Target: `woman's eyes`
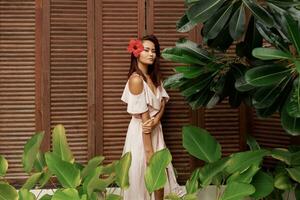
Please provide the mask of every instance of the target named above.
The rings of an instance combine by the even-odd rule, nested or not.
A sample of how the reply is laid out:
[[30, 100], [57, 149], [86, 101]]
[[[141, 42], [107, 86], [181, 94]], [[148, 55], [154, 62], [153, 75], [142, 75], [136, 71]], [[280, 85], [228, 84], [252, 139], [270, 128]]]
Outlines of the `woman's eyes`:
[[[145, 49], [146, 52], [149, 52], [151, 50]], [[154, 51], [153, 49], [152, 53], [156, 53], [155, 49]]]

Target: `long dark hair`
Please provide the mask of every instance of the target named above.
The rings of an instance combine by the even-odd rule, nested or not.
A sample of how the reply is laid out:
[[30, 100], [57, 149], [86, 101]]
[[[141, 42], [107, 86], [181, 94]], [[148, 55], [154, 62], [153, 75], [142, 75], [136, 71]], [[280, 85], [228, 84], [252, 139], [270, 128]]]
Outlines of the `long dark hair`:
[[[161, 55], [160, 50], [160, 46], [157, 38], [153, 35], [146, 35], [140, 40], [144, 41], [147, 40], [153, 42], [155, 46], [155, 49], [156, 57], [153, 63], [153, 64], [148, 66], [148, 73], [154, 85], [157, 87], [161, 85], [161, 81], [160, 64], [160, 57]], [[142, 72], [138, 67], [138, 65], [137, 58], [131, 52], [131, 62], [129, 71], [128, 76], [128, 78], [135, 72], [143, 77], [143, 78], [146, 82], [146, 78]]]

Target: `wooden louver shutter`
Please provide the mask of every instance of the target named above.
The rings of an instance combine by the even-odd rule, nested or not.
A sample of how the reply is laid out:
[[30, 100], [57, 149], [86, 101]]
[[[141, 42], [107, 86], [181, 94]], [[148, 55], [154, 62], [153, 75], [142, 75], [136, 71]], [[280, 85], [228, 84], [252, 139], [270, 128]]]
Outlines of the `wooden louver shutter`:
[[6, 178], [12, 183], [18, 182], [25, 177], [21, 162], [23, 147], [27, 139], [32, 136], [35, 131], [35, 0], [12, 0], [6, 1], [0, 0], [0, 154], [5, 156], [9, 163], [9, 169]]
[[[171, 100], [167, 104], [162, 123], [165, 141], [167, 146], [170, 150], [173, 158], [172, 163], [178, 174], [178, 181], [182, 184], [184, 184], [190, 174], [190, 157], [184, 149], [182, 143], [182, 128], [183, 126], [191, 123], [191, 115], [189, 107], [177, 90], [167, 90]], [[149, 27], [158, 38], [161, 46], [161, 50], [167, 47], [173, 47], [178, 38], [182, 37], [186, 37], [190, 36], [186, 33], [183, 34], [176, 31], [176, 23], [183, 14], [185, 9], [184, 5], [184, 1], [178, 0], [169, 1], [167, 0], [154, 0], [150, 2], [150, 14], [149, 18], [153, 17], [153, 24], [148, 24]], [[173, 71], [174, 63], [168, 62], [161, 60], [161, 69], [164, 79], [175, 73]]]
[[89, 121], [89, 99], [93, 99], [92, 93], [89, 93], [90, 81], [93, 81], [93, 78], [89, 77], [89, 66], [88, 45], [94, 46], [88, 43], [88, 30], [88, 15], [88, 0], [51, 0], [50, 3], [50, 111], [51, 131], [54, 125], [59, 124], [63, 124], [66, 129], [67, 137], [70, 147], [74, 154], [76, 161], [83, 163], [88, 160], [89, 148], [88, 137], [93, 134], [89, 131], [89, 123], [92, 124], [92, 120]]
[[96, 84], [97, 88], [96, 95], [96, 117], [99, 121], [99, 132], [96, 131], [98, 140], [96, 144], [97, 154], [103, 154], [107, 163], [120, 159], [129, 122], [130, 116], [126, 111], [126, 106], [121, 100], [121, 96], [126, 83], [130, 64], [130, 55], [126, 49], [130, 39], [134, 39], [141, 35], [144, 28], [143, 23], [144, 19], [143, 15], [144, 1], [140, 0], [103, 0], [96, 2], [96, 9], [96, 69], [97, 73], [96, 78]]

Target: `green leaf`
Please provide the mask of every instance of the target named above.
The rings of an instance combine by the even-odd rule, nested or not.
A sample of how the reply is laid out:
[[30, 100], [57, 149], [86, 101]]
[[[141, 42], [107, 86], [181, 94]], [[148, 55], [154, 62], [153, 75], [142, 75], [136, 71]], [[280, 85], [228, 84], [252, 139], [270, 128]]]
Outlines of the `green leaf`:
[[206, 38], [211, 39], [216, 37], [222, 29], [230, 16], [233, 6], [232, 2], [227, 5], [222, 7], [217, 11], [215, 15], [210, 18], [205, 24], [203, 28], [203, 33]]
[[57, 176], [57, 178], [63, 187], [68, 188], [76, 188], [80, 183], [81, 182], [80, 177], [80, 170], [75, 167], [75, 165], [61, 159], [60, 157], [53, 153], [49, 153], [49, 152], [45, 154], [46, 162], [48, 166], [50, 171]]
[[225, 190], [220, 200], [239, 200], [252, 194], [255, 192], [255, 188], [251, 185], [246, 183], [234, 182], [230, 182], [232, 183], [229, 183], [225, 189]]
[[99, 167], [98, 167], [91, 172], [84, 181], [83, 186], [85, 193], [87, 193], [88, 197], [91, 197], [93, 192], [96, 191], [105, 191], [105, 190], [115, 179], [114, 180], [114, 175], [110, 175], [109, 177], [105, 179], [101, 179], [99, 178], [101, 173], [102, 173], [103, 167], [101, 166]]
[[129, 187], [129, 169], [131, 165], [132, 157], [130, 152], [126, 152], [128, 153], [124, 154], [117, 164], [115, 169], [116, 171], [116, 182], [120, 188], [125, 189]]
[[296, 152], [293, 152], [291, 156], [291, 165], [294, 166], [299, 166], [300, 164], [300, 151]]
[[42, 196], [40, 200], [51, 200], [52, 199], [52, 195], [46, 194], [43, 196]]
[[172, 159], [172, 157], [168, 149], [167, 150], [166, 148], [159, 151], [155, 152], [151, 158], [148, 166], [147, 167], [145, 174], [145, 181], [146, 187], [149, 193], [151, 193], [163, 187], [164, 187], [165, 184], [167, 180], [166, 167], [168, 166]]
[[209, 53], [208, 51], [203, 48], [202, 48], [196, 43], [190, 40], [188, 40], [185, 38], [180, 38], [176, 43], [176, 47], [185, 49], [187, 51], [192, 55], [197, 58], [205, 62], [202, 64], [206, 65], [208, 61], [212, 60], [213, 58]]
[[80, 198], [77, 190], [72, 188], [67, 188], [69, 189], [60, 190], [55, 192], [51, 200], [68, 200], [66, 199], [72, 200], [70, 199], [75, 200], [80, 200]]
[[88, 175], [88, 173], [97, 167], [103, 162], [104, 158], [103, 156], [97, 156], [89, 160], [87, 166], [85, 167], [84, 168], [81, 173], [81, 177], [84, 178]]
[[18, 194], [15, 188], [10, 185], [6, 183], [0, 182], [0, 200], [18, 200]]
[[255, 193], [254, 193], [250, 196], [256, 199], [262, 199], [267, 196], [273, 191], [274, 187], [273, 188], [274, 182], [274, 181], [273, 177], [262, 171], [259, 171], [253, 178], [252, 182], [250, 183], [256, 188]]
[[202, 61], [197, 57], [191, 53], [187, 50], [182, 48], [176, 47], [172, 47], [174, 48], [165, 48], [162, 52], [162, 57], [167, 60], [180, 63], [191, 64], [195, 64], [204, 65], [203, 61]]
[[300, 116], [300, 79], [299, 77], [293, 81], [293, 87], [292, 92], [286, 107], [288, 114], [292, 117], [299, 118]]
[[39, 181], [40, 187], [41, 188], [43, 188], [48, 182], [52, 176], [52, 172], [47, 168], [45, 168], [45, 171], [44, 169], [41, 177]]
[[259, 87], [263, 86], [267, 86], [278, 83], [290, 75], [291, 71], [291, 69], [276, 65], [263, 65], [265, 66], [261, 66], [253, 68], [247, 71], [245, 75], [245, 78], [248, 83], [254, 86], [259, 86]]
[[246, 171], [240, 172], [238, 171], [234, 173], [227, 179], [227, 183], [234, 182], [239, 182], [248, 183], [250, 184], [254, 175], [257, 173], [260, 168], [259, 168], [257, 164], [252, 164]]
[[298, 60], [294, 60], [294, 63], [297, 71], [300, 75], [300, 61]]
[[229, 30], [231, 37], [235, 40], [237, 40], [242, 37], [245, 31], [245, 10], [243, 4], [235, 11], [235, 12], [230, 20], [229, 25]]
[[199, 168], [195, 170], [194, 170], [192, 174], [188, 180], [187, 181], [185, 186], [186, 188], [187, 194], [192, 194], [196, 192], [197, 192], [197, 191], [199, 187], [199, 181], [198, 183], [200, 169]]
[[187, 9], [187, 15], [190, 20], [194, 23], [202, 23], [204, 22], [212, 16], [218, 9], [222, 4], [223, 2], [223, 0], [200, 0]]
[[169, 193], [171, 194], [167, 194], [164, 198], [164, 200], [182, 200], [178, 195], [174, 193]]
[[118, 162], [116, 161], [111, 162], [113, 163], [108, 164], [103, 167], [102, 174], [110, 174], [115, 173], [115, 168]]
[[72, 153], [67, 142], [67, 140], [64, 127], [62, 126], [64, 125], [56, 125], [53, 130], [52, 134], [52, 138], [53, 152], [59, 156], [63, 160], [72, 163], [74, 162], [74, 158]]
[[26, 143], [24, 147], [24, 153], [23, 151], [22, 161], [24, 169], [27, 173], [30, 173], [32, 169], [38, 153], [41, 144], [44, 136], [44, 132], [38, 132], [30, 138]]
[[281, 51], [281, 50], [270, 48], [256, 48], [252, 51], [252, 55], [257, 58], [264, 60], [284, 59], [291, 60], [293, 58], [291, 54], [286, 52]]
[[5, 158], [4, 156], [0, 155], [0, 176], [5, 176], [6, 172], [8, 168], [8, 162]]
[[39, 150], [36, 156], [36, 159], [33, 166], [34, 169], [39, 172], [43, 171], [43, 170], [46, 166], [44, 155], [44, 153], [43, 153]]
[[261, 149], [260, 150], [250, 151], [241, 152], [232, 154], [230, 157], [229, 161], [227, 162], [227, 166], [226, 171], [229, 173], [233, 173], [237, 171], [242, 172], [247, 169], [252, 165], [254, 164], [259, 165], [262, 161], [263, 157], [268, 155], [269, 153], [269, 151]]
[[300, 5], [300, 2], [299, 1], [289, 0], [267, 0], [268, 2], [279, 6], [282, 7], [289, 7], [296, 6]]
[[253, 105], [256, 109], [260, 109], [270, 107], [275, 103], [282, 93], [282, 92], [285, 88], [286, 84], [288, 84], [288, 82], [286, 79], [282, 79], [277, 83], [273, 85], [264, 87], [261, 87], [258, 89], [256, 91], [253, 95]]
[[209, 185], [216, 176], [226, 168], [227, 164], [228, 158], [225, 158], [218, 160], [212, 163], [209, 163], [205, 165], [201, 168], [199, 173], [199, 177], [201, 184], [202, 187], [205, 187]]
[[24, 189], [31, 190], [38, 182], [42, 175], [42, 172], [37, 172], [39, 173], [35, 173], [30, 176], [26, 181], [22, 187], [22, 189]]
[[108, 195], [105, 200], [122, 200], [123, 199], [122, 196], [114, 194], [108, 194]]
[[287, 109], [288, 101], [289, 100], [288, 98], [282, 109], [281, 110], [281, 123], [283, 127], [286, 131], [288, 133], [291, 135], [295, 136], [300, 135], [300, 118], [290, 116], [288, 113]]
[[255, 88], [255, 87], [248, 83], [245, 79], [245, 77], [240, 77], [242, 78], [237, 79], [235, 83], [235, 87], [238, 91], [243, 92], [249, 91]]
[[274, 187], [279, 189], [282, 190], [288, 190], [292, 188], [292, 183], [288, 176], [287, 175], [283, 173], [280, 173], [276, 175], [274, 179]]
[[291, 165], [291, 161], [292, 155], [287, 149], [280, 148], [276, 148], [271, 151], [271, 155], [272, 157], [285, 163], [288, 165]]
[[257, 3], [252, 2], [254, 1], [247, 0], [243, 0], [243, 2], [251, 12], [254, 16], [254, 17], [262, 22], [266, 25], [270, 27], [272, 27], [274, 25], [274, 21], [271, 15], [262, 7]]
[[259, 144], [257, 142], [253, 136], [249, 135], [246, 136], [247, 144], [249, 147], [251, 151], [253, 151], [261, 149]]
[[291, 178], [295, 181], [299, 183], [300, 183], [300, 167], [295, 167], [293, 168], [286, 168], [286, 169], [288, 172]]
[[183, 129], [183, 145], [186, 150], [192, 155], [196, 157], [201, 160], [203, 160], [210, 163], [214, 162], [220, 159], [221, 157], [221, 147], [219, 143], [205, 130], [194, 126], [184, 126]]
[[176, 28], [178, 32], [188, 32], [194, 28], [197, 24], [189, 20], [186, 14], [185, 14], [177, 21], [176, 26]]
[[184, 77], [185, 78], [192, 79], [197, 77], [208, 72], [209, 69], [205, 68], [206, 67], [192, 66], [177, 66], [179, 67], [175, 67], [175, 71], [179, 73], [183, 73]]
[[300, 54], [300, 33], [299, 35], [300, 30], [299, 28], [298, 21], [294, 20], [290, 15], [285, 15], [286, 23], [287, 30], [291, 41], [295, 47], [298, 53], [299, 56]]
[[26, 189], [20, 189], [18, 195], [19, 193], [19, 200], [36, 200], [36, 198], [34, 194], [30, 192]]
[[181, 85], [183, 81], [182, 82], [183, 74], [181, 73], [177, 74], [175, 74], [170, 76], [166, 79], [164, 80], [163, 84], [165, 88], [176, 88]]

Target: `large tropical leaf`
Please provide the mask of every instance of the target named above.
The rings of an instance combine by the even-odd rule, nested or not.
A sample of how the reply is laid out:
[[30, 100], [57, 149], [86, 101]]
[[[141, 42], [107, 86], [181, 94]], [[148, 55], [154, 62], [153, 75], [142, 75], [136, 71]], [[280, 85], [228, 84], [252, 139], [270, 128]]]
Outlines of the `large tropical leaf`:
[[31, 172], [32, 169], [38, 153], [41, 144], [44, 136], [44, 132], [38, 132], [28, 140], [25, 145], [23, 154], [22, 159], [24, 169], [27, 173]]
[[300, 183], [300, 165], [299, 167], [289, 168], [286, 169], [288, 172], [291, 178], [295, 181], [299, 183]]
[[20, 189], [18, 195], [19, 193], [19, 200], [36, 200], [36, 199], [35, 195], [28, 190], [26, 189]]
[[122, 200], [123, 199], [122, 196], [114, 194], [108, 194], [108, 195], [105, 200]]
[[50, 153], [49, 152], [45, 154], [46, 162], [48, 166], [50, 171], [57, 176], [57, 178], [63, 187], [68, 188], [76, 188], [80, 183], [81, 182], [80, 177], [80, 170], [75, 167], [75, 165], [61, 159], [62, 158], [57, 155], [58, 154]]
[[189, 20], [186, 14], [185, 14], [177, 21], [176, 26], [176, 28], [178, 32], [187, 32], [193, 29], [196, 25], [197, 24]]
[[292, 55], [289, 54], [291, 53], [284, 52], [280, 50], [271, 48], [255, 48], [252, 52], [253, 56], [260, 59], [265, 60], [282, 59], [288, 59], [288, 60], [292, 59]]
[[221, 159], [212, 163], [209, 163], [205, 165], [200, 169], [199, 174], [199, 179], [201, 183], [201, 186], [204, 187], [208, 186], [216, 176], [226, 168], [227, 164], [228, 158], [225, 158]]
[[176, 47], [172, 48], [165, 48], [162, 52], [162, 57], [167, 60], [173, 61], [174, 62], [183, 63], [187, 64], [204, 65], [203, 61], [202, 61], [197, 57], [191, 53], [187, 50], [182, 48]]
[[255, 188], [251, 185], [246, 183], [236, 182], [233, 182], [229, 183], [225, 189], [225, 190], [220, 200], [239, 200], [252, 194], [255, 192]]
[[60, 190], [55, 192], [51, 200], [68, 200], [66, 199], [72, 200], [70, 199], [75, 200], [81, 200], [80, 198], [77, 190], [72, 188], [67, 188], [69, 189]]
[[89, 173], [94, 169], [97, 167], [103, 162], [104, 158], [103, 156], [97, 156], [95, 157], [90, 160], [89, 161], [86, 167], [82, 170], [81, 175], [82, 178], [85, 178], [88, 174]]
[[300, 54], [300, 36], [299, 32], [300, 32], [299, 26], [297, 21], [293, 19], [290, 15], [286, 15], [286, 26], [288, 31], [289, 37], [291, 41], [295, 47], [298, 53], [299, 56]]
[[192, 175], [190, 177], [187, 181], [185, 186], [187, 193], [187, 194], [191, 194], [196, 193], [199, 188], [199, 180], [198, 182], [199, 176], [200, 168], [197, 168], [197, 169], [193, 171]]
[[256, 199], [261, 199], [267, 196], [273, 191], [274, 187], [274, 180], [272, 176], [262, 171], [259, 171], [253, 178], [252, 182], [251, 183], [255, 188], [255, 193], [254, 193], [250, 196]]
[[217, 11], [217, 13], [206, 22], [203, 29], [203, 33], [206, 38], [211, 39], [216, 37], [222, 29], [229, 18], [233, 7], [233, 5], [230, 1], [230, 3], [224, 6]]
[[201, 60], [204, 61], [204, 65], [206, 65], [208, 61], [212, 60], [213, 58], [213, 56], [209, 54], [210, 53], [206, 50], [200, 47], [199, 46], [198, 44], [192, 41], [185, 38], [180, 38], [176, 43], [176, 47], [182, 48], [186, 50], [191, 53], [194, 57], [196, 57]]
[[126, 152], [128, 153], [124, 154], [117, 164], [115, 168], [116, 176], [116, 182], [120, 188], [125, 189], [129, 187], [129, 169], [131, 165], [132, 157], [130, 152]]
[[248, 168], [252, 165], [254, 164], [259, 165], [262, 161], [263, 157], [268, 155], [269, 153], [269, 151], [261, 149], [260, 150], [250, 151], [241, 152], [237, 153], [231, 155], [229, 161], [227, 162], [227, 166], [226, 171], [229, 173], [233, 173], [238, 171], [241, 172]]
[[281, 123], [283, 127], [287, 132], [288, 133], [295, 136], [300, 135], [300, 117], [294, 117], [290, 116], [287, 110], [288, 100], [290, 99], [287, 99], [287, 100], [283, 107], [281, 111]]
[[172, 157], [168, 149], [167, 150], [166, 148], [161, 150], [154, 153], [151, 158], [148, 166], [147, 167], [145, 174], [145, 184], [147, 189], [149, 193], [151, 193], [158, 189], [163, 188], [167, 180], [166, 167], [168, 166], [172, 159]]
[[202, 23], [204, 22], [212, 16], [218, 9], [222, 4], [223, 2], [223, 0], [200, 0], [187, 9], [187, 15], [190, 20], [194, 23]]
[[266, 25], [270, 27], [272, 27], [274, 25], [274, 21], [271, 15], [262, 7], [258, 4], [253, 2], [254, 1], [247, 0], [243, 0], [244, 5], [246, 5], [248, 9], [249, 9], [256, 19], [260, 20], [261, 21]]
[[210, 69], [206, 68], [208, 67], [191, 66], [177, 66], [179, 67], [175, 67], [175, 71], [179, 73], [182, 73], [184, 77], [184, 78], [191, 79], [195, 78], [208, 72]]
[[84, 181], [83, 185], [83, 189], [90, 199], [94, 191], [99, 191], [103, 192], [115, 179], [114, 175], [110, 175], [109, 177], [105, 179], [101, 179], [99, 178], [101, 174], [103, 169], [102, 166], [93, 169]]
[[51, 200], [52, 199], [52, 195], [46, 194], [39, 199], [41, 200]]
[[291, 165], [292, 156], [291, 152], [290, 152], [286, 149], [280, 148], [276, 148], [271, 151], [271, 155], [272, 157], [285, 163], [288, 165]]
[[52, 134], [52, 138], [53, 152], [60, 157], [61, 157], [62, 160], [73, 163], [74, 162], [74, 158], [72, 153], [67, 142], [66, 134], [65, 131], [65, 127], [64, 129], [63, 125], [56, 125], [53, 130]]
[[220, 159], [221, 157], [221, 147], [219, 143], [205, 130], [198, 127], [193, 126], [189, 125], [190, 126], [184, 126], [183, 129], [183, 145], [186, 150], [192, 155], [196, 157], [201, 160], [203, 160], [210, 163], [214, 162]]
[[0, 155], [0, 176], [5, 176], [6, 172], [8, 168], [8, 163], [4, 156]]
[[274, 187], [279, 189], [282, 190], [288, 190], [292, 188], [293, 187], [292, 183], [287, 174], [283, 173], [278, 173], [280, 174], [276, 174], [276, 176], [274, 178]]
[[250, 184], [254, 175], [258, 172], [260, 168], [259, 168], [258, 164], [254, 164], [249, 167], [249, 168], [244, 171], [240, 172], [238, 171], [234, 173], [227, 179], [227, 183], [234, 182], [234, 181], [237, 182], [249, 183]]
[[39, 173], [35, 173], [30, 176], [26, 181], [22, 187], [22, 189], [24, 189], [31, 190], [38, 182], [42, 175], [42, 172], [37, 172]]
[[246, 138], [247, 145], [248, 145], [251, 151], [253, 151], [261, 149], [260, 145], [258, 143], [253, 136], [249, 135], [247, 135]]
[[292, 117], [299, 118], [300, 116], [300, 79], [298, 76], [298, 78], [294, 80], [293, 87], [291, 94], [291, 95], [287, 104], [287, 107], [286, 107], [288, 114]]
[[261, 66], [253, 68], [247, 71], [245, 75], [245, 78], [247, 82], [254, 86], [267, 86], [275, 84], [279, 82], [289, 76], [291, 72], [291, 69], [276, 65], [263, 65], [265, 66]]
[[300, 5], [300, 2], [299, 1], [289, 0], [266, 0], [271, 3], [279, 6], [286, 7], [296, 6]]
[[170, 76], [166, 79], [164, 80], [163, 84], [165, 88], [177, 88], [184, 83], [183, 82], [182, 80], [184, 75], [183, 73], [177, 73], [179, 74], [175, 74]]
[[18, 194], [15, 188], [8, 184], [3, 182], [0, 182], [0, 200], [18, 200]]
[[243, 34], [245, 30], [245, 10], [243, 4], [242, 4], [239, 9], [236, 10], [229, 23], [229, 30], [231, 37], [235, 40], [239, 39]]

